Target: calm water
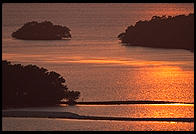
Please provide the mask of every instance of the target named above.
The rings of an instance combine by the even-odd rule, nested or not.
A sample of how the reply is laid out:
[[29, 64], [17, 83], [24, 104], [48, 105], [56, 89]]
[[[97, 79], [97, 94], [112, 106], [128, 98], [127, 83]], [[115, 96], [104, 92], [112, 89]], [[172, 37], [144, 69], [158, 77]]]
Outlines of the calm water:
[[[16, 118], [4, 117], [2, 121], [3, 125], [3, 130], [30, 130], [60, 130], [64, 131], [67, 130], [71, 131], [78, 130], [78, 131], [83, 130], [88, 130], [92, 131], [96, 130], [103, 131], [194, 131], [194, 122], [189, 123], [185, 122], [176, 122], [146, 121], [106, 121], [108, 120], [103, 121], [99, 120], [95, 121], [89, 120], [64, 119], [55, 119], [33, 118]], [[32, 108], [14, 109], [12, 110], [27, 111], [44, 111], [61, 112], [65, 111], [66, 112], [71, 112], [76, 113], [81, 115], [92, 116], [121, 117], [138, 118], [194, 118], [194, 105], [192, 104], [151, 104], [153, 105], [145, 104], [137, 104], [135, 105], [107, 105], [99, 106], [93, 105], [85, 106], [87, 105], [68, 106], [64, 106], [58, 107]]]
[[[84, 120], [86, 121], [71, 119], [73, 120], [67, 119], [53, 119], [31, 118], [27, 119], [21, 118], [5, 118], [1, 121], [4, 123], [3, 128], [3, 130], [18, 131], [32, 131], [30, 130], [39, 131], [46, 131], [44, 130], [53, 131], [60, 131], [58, 130], [65, 131], [82, 131], [86, 130], [93, 131], [97, 131], [97, 130], [101, 131], [105, 130], [106, 131], [194, 131], [194, 123], [185, 123], [177, 122], [179, 123], [173, 122], [140, 122], [136, 121], [132, 122], [112, 121], [98, 121]], [[31, 124], [31, 127], [29, 127], [29, 124]], [[14, 126], [15, 127], [10, 127], [10, 126]]]
[[[115, 100], [152, 100], [175, 101], [194, 102], [194, 54], [188, 51], [179, 49], [158, 49], [139, 47], [130, 47], [122, 46], [119, 40], [115, 37], [122, 32], [130, 25], [134, 25], [137, 20], [148, 20], [155, 15], [169, 15], [188, 14], [194, 12], [193, 4], [114, 4], [74, 4], [70, 3], [64, 4], [52, 4], [3, 4], [3, 13], [2, 28], [3, 32], [2, 45], [3, 58], [12, 61], [13, 63], [34, 64], [44, 67], [51, 71], [55, 71], [61, 74], [66, 80], [69, 89], [81, 91], [81, 96], [79, 101], [92, 101]], [[166, 117], [170, 116], [185, 117], [193, 117], [194, 105], [187, 106], [183, 105], [175, 106], [153, 106], [144, 105], [140, 106], [132, 105], [124, 105], [122, 106], [83, 106], [71, 107], [49, 108], [46, 110], [62, 110], [69, 111], [85, 115], [99, 115], [112, 116], [135, 117]], [[11, 33], [15, 31], [25, 23], [32, 20], [39, 21], [49, 20], [55, 24], [66, 25], [71, 29], [72, 39], [68, 41], [64, 40], [58, 41], [28, 41], [18, 40], [11, 38]], [[176, 124], [176, 130], [180, 130], [179, 126], [187, 130], [193, 130], [193, 123], [187, 124], [182, 122], [180, 126]], [[158, 130], [160, 127], [151, 123], [150, 128], [146, 127], [145, 122], [143, 122], [144, 128], [141, 130]], [[133, 130], [131, 127], [127, 128], [126, 123], [122, 123], [118, 130]], [[71, 122], [74, 124], [82, 121], [58, 120], [54, 122]], [[168, 124], [158, 123], [165, 126], [160, 130], [165, 130], [169, 129]], [[95, 128], [90, 128], [80, 127], [77, 130], [91, 130]], [[111, 125], [102, 130], [116, 130]], [[14, 119], [16, 122], [22, 120], [24, 122], [31, 119]], [[148, 115], [144, 110], [151, 111]], [[103, 124], [99, 122], [92, 121], [97, 124]], [[112, 123], [115, 127], [119, 123]], [[9, 122], [10, 118], [4, 119]], [[91, 121], [87, 121], [90, 126]], [[101, 126], [97, 129], [101, 130]], [[33, 126], [30, 123], [29, 127]], [[137, 111], [144, 111], [138, 113]]]

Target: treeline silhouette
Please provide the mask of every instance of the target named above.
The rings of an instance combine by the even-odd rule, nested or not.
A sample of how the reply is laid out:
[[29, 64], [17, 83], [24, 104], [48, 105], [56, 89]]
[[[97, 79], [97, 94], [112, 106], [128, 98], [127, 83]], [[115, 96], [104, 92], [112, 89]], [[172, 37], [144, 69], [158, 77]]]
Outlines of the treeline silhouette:
[[26, 65], [26, 66], [19, 64], [11, 64], [11, 62], [4, 60], [2, 62], [2, 71], [3, 75], [2, 79], [3, 83], [2, 82], [3, 92], [3, 108], [14, 107], [40, 106], [44, 106], [60, 104], [62, 100], [62, 99], [66, 99], [70, 105], [74, 105], [75, 104], [75, 100], [79, 98], [80, 96], [80, 92], [78, 91], [74, 91], [68, 90], [67, 86], [65, 84], [65, 79], [59, 74], [53, 71], [50, 71], [50, 72], [46, 69], [42, 67], [41, 68], [35, 65]]
[[161, 17], [157, 16], [153, 16], [150, 21], [144, 20], [146, 21], [141, 21], [136, 22], [135, 26], [132, 25], [127, 28], [125, 32], [118, 35], [118, 37], [121, 41], [121, 42], [127, 44], [125, 45], [150, 47], [165, 48], [172, 48], [187, 49], [193, 51], [194, 51], [194, 14], [190, 14], [188, 15], [180, 15], [172, 17], [173, 16], [167, 16], [169, 17], [163, 16]]
[[54, 26], [52, 22], [48, 21], [41, 22], [39, 23], [35, 21], [31, 21], [33, 22], [29, 22], [25, 23], [21, 28], [20, 27], [17, 31], [12, 33], [12, 37], [17, 39], [30, 40], [60, 40], [64, 38], [71, 38], [71, 36], [70, 29], [67, 27], [65, 26], [55, 25]]

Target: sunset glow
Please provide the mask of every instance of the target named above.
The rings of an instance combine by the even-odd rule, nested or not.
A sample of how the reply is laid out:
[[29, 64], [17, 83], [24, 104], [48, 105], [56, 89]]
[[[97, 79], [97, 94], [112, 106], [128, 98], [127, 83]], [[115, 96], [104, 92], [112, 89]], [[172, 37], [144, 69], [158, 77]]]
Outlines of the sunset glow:
[[44, 131], [194, 131], [194, 3], [2, 3], [2, 131], [33, 131], [37, 130]]

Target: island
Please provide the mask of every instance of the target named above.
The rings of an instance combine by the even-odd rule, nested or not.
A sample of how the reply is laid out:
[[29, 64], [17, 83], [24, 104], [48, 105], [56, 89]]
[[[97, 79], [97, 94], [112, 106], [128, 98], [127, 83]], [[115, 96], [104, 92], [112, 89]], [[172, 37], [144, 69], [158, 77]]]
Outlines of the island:
[[188, 15], [178, 15], [173, 17], [171, 16], [153, 16], [148, 22], [147, 20], [141, 21], [141, 20], [135, 23], [137, 24], [129, 26], [128, 26], [125, 32], [119, 34], [118, 37], [124, 45], [131, 46], [154, 47], [152, 48], [166, 48], [181, 49], [185, 49], [189, 50], [193, 52], [194, 50], [194, 15], [195, 14], [191, 13]]
[[55, 40], [70, 39], [71, 37], [71, 35], [70, 31], [71, 31], [68, 27], [64, 26], [57, 25], [53, 25], [53, 23], [49, 21], [40, 22], [32, 21], [33, 22], [28, 22], [26, 23], [20, 28], [15, 32], [13, 32], [11, 36], [14, 38], [18, 39], [27, 40]]
[[74, 105], [76, 101], [75, 100], [79, 99], [80, 95], [80, 92], [78, 91], [69, 90], [65, 83], [65, 79], [59, 74], [53, 71], [49, 71], [46, 69], [42, 67], [41, 68], [35, 65], [29, 64], [30, 65], [12, 64], [8, 60], [3, 60], [2, 63], [2, 75], [3, 73], [2, 80], [2, 103], [3, 109], [14, 108], [31, 107], [35, 107], [54, 106], [58, 105], [63, 101], [67, 100], [67, 104], [70, 105]]

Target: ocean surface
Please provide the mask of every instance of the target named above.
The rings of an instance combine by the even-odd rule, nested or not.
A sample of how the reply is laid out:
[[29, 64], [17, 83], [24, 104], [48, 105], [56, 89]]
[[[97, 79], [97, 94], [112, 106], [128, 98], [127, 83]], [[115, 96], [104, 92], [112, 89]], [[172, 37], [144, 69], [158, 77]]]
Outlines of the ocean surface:
[[[66, 83], [69, 89], [73, 90], [77, 90], [81, 92], [81, 98], [77, 101], [115, 101], [138, 100], [165, 101], [174, 101], [194, 103], [194, 53], [181, 49], [165, 49], [123, 46], [120, 42], [117, 37], [119, 33], [124, 32], [127, 26], [133, 25], [140, 20], [149, 20], [155, 15], [169, 15], [173, 16], [181, 14], [185, 14], [194, 13], [194, 4], [175, 4], [123, 3], [108, 4], [78, 3], [65, 3], [61, 4], [53, 3], [16, 3], [3, 4], [2, 17], [2, 58], [11, 61], [12, 63], [29, 64], [35, 64], [41, 67], [45, 67], [50, 71], [54, 71], [60, 74], [66, 79]], [[170, 130], [177, 130], [194, 131], [194, 123], [172, 122], [138, 122], [134, 121], [130, 122], [120, 121], [101, 121], [60, 119], [12, 118], [3, 118], [3, 130], [118, 130], [116, 131], [125, 130], [146, 131], [161, 130], [165, 131]], [[91, 105], [65, 106], [42, 108], [30, 108], [25, 110], [68, 111], [83, 115], [110, 116], [135, 117], [163, 117], [194, 118], [194, 104], [152, 105], [139, 105], [115, 105], [107, 106]], [[44, 21], [47, 20], [55, 24], [64, 25], [71, 28], [72, 40], [47, 41], [28, 41], [13, 39], [10, 34], [15, 31], [25, 23], [31, 21]]]

